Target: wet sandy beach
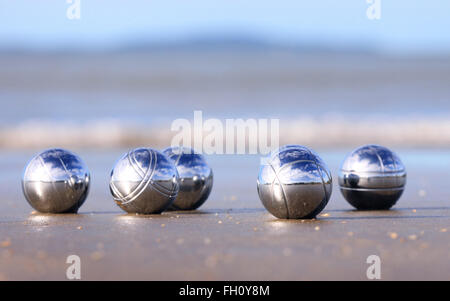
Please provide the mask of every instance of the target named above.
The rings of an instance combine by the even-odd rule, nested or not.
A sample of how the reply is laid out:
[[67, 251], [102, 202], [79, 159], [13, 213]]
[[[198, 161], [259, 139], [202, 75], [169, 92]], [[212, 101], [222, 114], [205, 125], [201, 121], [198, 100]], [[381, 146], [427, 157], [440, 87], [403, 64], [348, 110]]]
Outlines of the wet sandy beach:
[[[122, 1], [47, 1], [0, 1], [0, 280], [67, 280], [68, 258], [75, 254], [81, 261], [81, 280], [367, 280], [368, 260], [374, 254], [381, 260], [381, 280], [450, 280], [450, 43], [449, 1], [379, 1], [206, 1], [134, 1], [124, 6]], [[228, 153], [243, 140], [249, 153], [262, 152], [285, 144], [300, 144], [315, 150], [327, 164], [333, 177], [333, 193], [325, 209], [313, 220], [279, 220], [266, 211], [258, 197], [256, 184], [260, 163], [259, 155], [206, 155], [215, 176], [211, 196], [199, 210], [143, 216], [126, 214], [115, 203], [109, 189], [110, 172], [117, 159], [132, 148], [141, 147], [160, 149], [179, 144], [209, 153]], [[22, 170], [33, 156], [48, 148], [63, 148], [78, 154], [91, 170], [90, 194], [77, 214], [39, 214], [26, 201], [21, 188]], [[350, 151], [365, 144], [380, 144], [397, 153], [407, 169], [407, 183], [403, 195], [391, 211], [355, 211], [338, 189], [338, 172], [341, 162]], [[382, 182], [379, 189], [395, 181], [398, 188], [404, 178], [401, 170], [382, 178], [375, 172], [369, 182]], [[32, 177], [33, 195], [42, 196], [50, 185], [39, 183]], [[86, 179], [84, 174], [70, 179], [79, 192], [85, 188], [78, 179]], [[362, 183], [363, 176], [348, 175], [348, 183]], [[308, 175], [306, 181], [327, 186], [323, 176], [320, 183]], [[286, 174], [293, 179], [302, 175], [298, 172]], [[394, 159], [393, 168], [401, 166]]]
[[212, 194], [200, 210], [191, 212], [171, 212], [160, 215], [138, 216], [124, 214], [113, 202], [108, 190], [108, 178], [111, 167], [124, 150], [101, 151], [77, 150], [89, 166], [93, 177], [90, 195], [78, 215], [42, 215], [34, 212], [22, 196], [20, 180], [22, 170], [34, 151], [0, 151], [0, 189], [2, 197], [0, 204], [0, 280], [66, 280], [66, 257], [73, 254], [81, 257], [81, 276], [83, 280], [312, 280], [320, 279], [333, 280], [366, 280], [366, 258], [370, 255], [380, 255], [382, 280], [450, 280], [450, 190], [447, 177], [450, 164], [450, 154], [445, 151], [396, 149], [408, 170], [408, 182], [404, 195], [391, 211], [355, 211], [345, 202], [336, 186], [338, 165], [348, 150], [317, 150], [329, 165], [334, 179], [334, 190], [329, 204], [315, 221], [279, 220], [269, 214], [263, 207], [256, 192], [256, 179], [258, 171], [259, 156], [213, 156], [207, 157], [214, 171], [215, 178]]

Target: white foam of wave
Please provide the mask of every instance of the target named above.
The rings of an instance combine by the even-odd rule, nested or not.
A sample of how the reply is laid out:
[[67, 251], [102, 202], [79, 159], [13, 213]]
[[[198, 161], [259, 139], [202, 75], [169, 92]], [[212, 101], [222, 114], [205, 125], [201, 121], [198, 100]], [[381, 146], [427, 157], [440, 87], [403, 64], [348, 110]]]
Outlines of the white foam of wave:
[[282, 143], [300, 142], [307, 145], [330, 146], [336, 146], [357, 145], [371, 143], [375, 143], [389, 145], [410, 146], [431, 147], [446, 147], [450, 146], [450, 118], [430, 118], [432, 117], [422, 118], [392, 119], [384, 118], [346, 119], [342, 117], [332, 117], [334, 118], [320, 119], [304, 118], [297, 120], [291, 120], [282, 126], [280, 139]]
[[16, 126], [5, 127], [0, 129], [0, 148], [38, 148], [59, 146], [60, 147], [85, 147], [102, 148], [125, 147], [136, 145], [146, 145], [160, 141], [164, 141], [167, 136], [167, 132], [163, 135], [164, 131], [155, 127], [141, 127], [114, 120], [102, 120], [82, 123], [66, 122], [42, 121], [30, 121], [22, 123]]
[[[421, 118], [387, 119], [374, 118], [348, 119], [337, 116], [332, 117], [318, 118], [301, 117], [289, 120], [280, 120], [280, 144], [292, 143], [322, 147], [335, 147], [373, 143], [396, 146], [431, 147], [450, 147], [450, 118]], [[107, 148], [145, 146], [162, 147], [170, 144], [172, 138], [176, 133], [171, 131], [169, 125], [146, 125], [129, 123], [119, 120], [101, 120], [81, 123], [49, 121], [38, 121], [34, 120], [0, 128], [0, 148], [13, 149], [42, 148], [48, 147]]]

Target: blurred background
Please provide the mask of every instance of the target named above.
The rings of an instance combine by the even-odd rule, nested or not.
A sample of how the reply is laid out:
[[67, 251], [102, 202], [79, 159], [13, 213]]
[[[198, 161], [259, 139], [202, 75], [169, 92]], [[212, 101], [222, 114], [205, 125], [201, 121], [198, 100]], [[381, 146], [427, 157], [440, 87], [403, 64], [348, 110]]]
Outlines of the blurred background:
[[[298, 143], [320, 148], [356, 146], [365, 143], [379, 143], [391, 146], [437, 148], [450, 147], [450, 34], [449, 1], [441, 0], [411, 2], [407, 0], [368, 2], [364, 0], [337, 1], [327, 0], [318, 1], [214, 0], [125, 1], [115, 0], [80, 1], [79, 11], [76, 1], [48, 1], [0, 0], [0, 147], [4, 149], [31, 149], [55, 146], [94, 148], [111, 148], [143, 145], [166, 146], [174, 134], [169, 128], [175, 118], [193, 119], [193, 110], [203, 110], [203, 118], [280, 118], [280, 143]], [[368, 8], [379, 2], [380, 19], [371, 20], [367, 14]], [[78, 13], [81, 19], [69, 19]]]
[[[450, 0], [381, 0], [311, 1], [289, 0], [81, 0], [77, 19], [77, 0], [0, 0], [0, 280], [28, 279], [45, 280], [65, 277], [67, 254], [77, 254], [83, 258], [83, 279], [230, 280], [366, 279], [366, 259], [369, 254], [379, 254], [383, 261], [383, 280], [449, 279], [450, 264], [448, 235], [449, 215], [448, 173], [450, 164]], [[176, 133], [171, 131], [171, 123], [178, 118], [193, 120], [195, 110], [202, 110], [203, 119], [279, 118], [280, 144], [293, 143], [313, 147], [327, 163], [334, 178], [333, 195], [323, 214], [311, 222], [277, 220], [264, 209], [255, 189], [260, 159], [257, 155], [213, 155], [206, 158], [214, 172], [214, 188], [207, 202], [198, 211], [141, 217], [125, 215], [113, 201], [108, 187], [111, 167], [124, 152], [134, 146], [167, 147]], [[27, 161], [39, 151], [51, 147], [64, 147], [80, 154], [93, 174], [90, 196], [78, 215], [68, 216], [35, 214], [23, 197], [20, 178]], [[408, 172], [408, 183], [402, 198], [393, 210], [370, 213], [354, 211], [341, 195], [337, 182], [340, 163], [351, 149], [366, 143], [379, 143], [397, 152]]]

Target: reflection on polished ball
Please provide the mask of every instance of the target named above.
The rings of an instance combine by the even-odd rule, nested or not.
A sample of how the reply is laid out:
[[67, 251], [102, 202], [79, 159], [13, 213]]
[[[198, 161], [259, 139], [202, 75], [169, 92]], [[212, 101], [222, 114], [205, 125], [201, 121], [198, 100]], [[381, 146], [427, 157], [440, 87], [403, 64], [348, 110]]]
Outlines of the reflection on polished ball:
[[346, 200], [357, 209], [365, 210], [388, 209], [395, 204], [402, 194], [406, 183], [406, 173], [404, 165], [396, 154], [384, 147], [376, 145], [366, 145], [355, 150], [347, 156], [342, 165], [339, 176], [339, 183], [341, 191]]
[[332, 178], [329, 170], [321, 158], [311, 150], [303, 146], [295, 145], [288, 145], [280, 148], [264, 159], [261, 165], [257, 183], [258, 193], [261, 200], [266, 209], [275, 216], [279, 218], [290, 219], [305, 219], [314, 218], [317, 214], [321, 212], [328, 202], [332, 192]]
[[195, 152], [193, 149], [184, 147], [169, 147], [162, 152], [169, 157], [174, 163], [178, 171], [179, 177], [179, 193], [170, 209], [177, 210], [194, 210], [200, 207], [207, 199], [212, 189], [213, 181], [213, 174], [212, 170], [208, 165], [202, 155]]
[[178, 180], [178, 174], [175, 166], [169, 158], [160, 152], [156, 150], [148, 148], [139, 148], [131, 151], [122, 156], [116, 164], [111, 172], [110, 185], [110, 190], [117, 205], [125, 211], [129, 213], [148, 214], [153, 214], [160, 213], [170, 206], [177, 195], [179, 189]]
[[51, 149], [43, 152], [34, 157], [27, 166], [23, 175], [22, 186], [25, 197], [31, 206], [38, 211], [44, 213], [76, 213], [85, 200], [88, 194], [90, 182], [90, 174], [87, 167], [80, 157], [66, 150], [60, 149]]

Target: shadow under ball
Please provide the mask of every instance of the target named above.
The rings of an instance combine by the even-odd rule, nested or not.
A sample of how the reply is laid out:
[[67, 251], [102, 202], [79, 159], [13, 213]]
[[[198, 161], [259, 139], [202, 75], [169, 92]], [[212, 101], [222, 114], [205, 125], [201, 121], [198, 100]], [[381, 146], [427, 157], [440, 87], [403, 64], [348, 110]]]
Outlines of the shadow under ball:
[[69, 151], [61, 149], [49, 149], [35, 156], [29, 163], [25, 169], [22, 181], [22, 186], [25, 197], [28, 202], [33, 208], [42, 213], [77, 213], [79, 209], [86, 199], [89, 191], [90, 181], [90, 174], [87, 167], [81, 158]]
[[178, 174], [175, 166], [169, 158], [160, 152], [156, 150], [148, 148], [137, 148], [123, 155], [118, 161], [111, 172], [110, 185], [110, 190], [116, 203], [120, 208], [129, 213], [146, 214], [154, 214], [161, 213], [171, 205], [177, 195], [179, 189], [178, 180]]
[[200, 207], [207, 199], [212, 189], [213, 183], [213, 174], [212, 170], [206, 162], [205, 158], [200, 154], [196, 153], [193, 149], [185, 147], [170, 147], [163, 150], [163, 153], [169, 157], [174, 163], [177, 169], [179, 176], [179, 191], [175, 200], [169, 209], [174, 210], [194, 210]]
[[321, 158], [314, 152], [306, 147], [298, 145], [288, 145], [280, 148], [264, 159], [261, 165], [257, 182], [257, 186], [259, 197], [267, 210], [276, 217], [284, 219], [312, 219], [324, 209], [330, 198], [332, 191], [332, 179], [331, 174], [328, 168]]
[[344, 197], [351, 205], [360, 210], [382, 210], [391, 208], [401, 196], [404, 190], [406, 183], [406, 172], [403, 164], [397, 155], [385, 147], [377, 145], [366, 145], [355, 150], [347, 156], [342, 165], [339, 176], [339, 183], [340, 189]]

